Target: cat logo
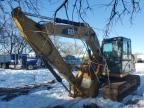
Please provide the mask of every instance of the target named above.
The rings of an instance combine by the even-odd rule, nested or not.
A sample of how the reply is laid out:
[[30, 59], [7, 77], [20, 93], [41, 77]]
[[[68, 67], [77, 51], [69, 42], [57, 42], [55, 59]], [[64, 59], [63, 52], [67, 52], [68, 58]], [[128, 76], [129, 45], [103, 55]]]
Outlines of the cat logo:
[[66, 28], [68, 29], [64, 29], [63, 32], [64, 34], [69, 35], [75, 35], [76, 29], [72, 28]]

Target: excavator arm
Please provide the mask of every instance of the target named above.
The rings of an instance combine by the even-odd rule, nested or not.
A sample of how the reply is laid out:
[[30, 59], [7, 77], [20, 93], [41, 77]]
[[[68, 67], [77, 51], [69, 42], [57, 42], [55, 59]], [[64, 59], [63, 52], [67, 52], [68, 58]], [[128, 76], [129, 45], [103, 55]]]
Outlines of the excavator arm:
[[[30, 45], [36, 53], [36, 54], [40, 56], [48, 68], [50, 69], [54, 76], [58, 76], [57, 75], [54, 70], [53, 67], [57, 69], [59, 73], [63, 75], [66, 80], [72, 85], [72, 90], [76, 96], [88, 97], [92, 97], [96, 96], [98, 89], [98, 75], [100, 74], [96, 74], [100, 71], [100, 67], [96, 64], [101, 64], [103, 63], [102, 56], [100, 51], [100, 47], [99, 42], [95, 33], [91, 27], [82, 23], [70, 22], [66, 20], [56, 19], [55, 23], [53, 22], [49, 22], [45, 24], [40, 24], [27, 17], [21, 10], [20, 8], [15, 8], [12, 12], [12, 17], [17, 27], [21, 33], [23, 37]], [[90, 58], [90, 62], [85, 65], [82, 65], [78, 72], [77, 76], [74, 76], [71, 71], [73, 71], [69, 67], [64, 61], [62, 57], [57, 49], [49, 37], [52, 35], [63, 36], [63, 37], [80, 39], [85, 41], [85, 42], [90, 49], [92, 53], [93, 54], [89, 54]]]

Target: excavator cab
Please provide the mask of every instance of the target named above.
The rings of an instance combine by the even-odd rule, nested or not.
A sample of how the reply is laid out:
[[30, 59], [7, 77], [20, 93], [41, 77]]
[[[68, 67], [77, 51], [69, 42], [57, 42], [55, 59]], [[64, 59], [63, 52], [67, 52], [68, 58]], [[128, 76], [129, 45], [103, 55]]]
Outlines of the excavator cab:
[[[123, 77], [127, 75], [129, 74], [127, 73], [133, 72], [135, 68], [134, 64], [134, 60], [132, 55], [131, 46], [131, 40], [127, 38], [123, 37], [113, 37], [115, 38], [104, 39], [102, 43], [102, 53], [104, 57], [105, 58], [108, 65], [108, 67], [110, 71], [110, 76], [119, 77]], [[104, 73], [103, 73], [104, 75], [106, 74]]]
[[[116, 100], [121, 101], [122, 99], [123, 98], [133, 92], [138, 87], [140, 83], [140, 79], [139, 76], [135, 75], [131, 75], [135, 68], [134, 63], [134, 58], [132, 54], [131, 47], [131, 40], [127, 38], [123, 37], [113, 37], [115, 38], [104, 39], [102, 43], [101, 51], [107, 63], [109, 70], [109, 75], [110, 85], [106, 85], [103, 90], [103, 97], [105, 98], [109, 98], [113, 100]], [[106, 72], [102, 72], [102, 75], [107, 76]]]

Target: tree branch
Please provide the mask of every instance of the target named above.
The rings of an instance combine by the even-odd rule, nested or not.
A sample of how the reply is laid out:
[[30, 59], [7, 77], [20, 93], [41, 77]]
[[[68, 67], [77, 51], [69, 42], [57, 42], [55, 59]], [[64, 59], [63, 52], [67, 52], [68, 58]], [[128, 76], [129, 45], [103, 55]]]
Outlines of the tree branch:
[[65, 6], [68, 1], [69, 0], [64, 0], [62, 4], [57, 8], [54, 14], [54, 19], [55, 19], [57, 14], [59, 10]]

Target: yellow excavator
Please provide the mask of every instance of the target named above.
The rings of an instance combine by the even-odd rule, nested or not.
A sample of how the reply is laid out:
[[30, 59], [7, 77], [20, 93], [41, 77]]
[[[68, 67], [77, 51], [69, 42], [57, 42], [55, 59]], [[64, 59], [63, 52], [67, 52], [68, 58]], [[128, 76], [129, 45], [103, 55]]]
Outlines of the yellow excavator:
[[[116, 37], [103, 40], [101, 48], [98, 39], [94, 31], [88, 24], [66, 20], [58, 18], [55, 18], [54, 21], [50, 21], [42, 24], [38, 23], [31, 19], [27, 17], [25, 13], [19, 8], [15, 8], [12, 12], [12, 17], [17, 27], [26, 41], [33, 49], [36, 53], [44, 62], [46, 67], [49, 69], [59, 83], [60, 83], [64, 86], [73, 97], [96, 97], [100, 88], [102, 88], [103, 97], [118, 101], [122, 100], [126, 96], [136, 90], [140, 83], [140, 79], [139, 76], [130, 74], [135, 70], [134, 64], [134, 60], [132, 55], [131, 46], [131, 40], [127, 38], [123, 37]], [[79, 39], [84, 41], [87, 47], [87, 51], [89, 56], [88, 60], [80, 65], [81, 66], [77, 69], [77, 73], [75, 76], [72, 72], [72, 68], [66, 63], [58, 50], [50, 38], [50, 37], [55, 35], [60, 36], [68, 38]], [[69, 82], [69, 89], [64, 85], [61, 78], [55, 70], [56, 68], [60, 74]]]

